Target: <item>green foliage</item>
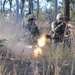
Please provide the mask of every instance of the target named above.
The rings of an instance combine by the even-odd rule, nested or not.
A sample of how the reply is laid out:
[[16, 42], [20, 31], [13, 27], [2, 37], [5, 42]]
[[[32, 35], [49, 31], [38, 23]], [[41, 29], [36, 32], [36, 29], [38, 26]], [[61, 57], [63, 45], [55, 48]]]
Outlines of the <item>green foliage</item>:
[[45, 0], [48, 2], [53, 2], [53, 0]]
[[70, 0], [70, 2], [75, 3], [75, 0]]
[[4, 39], [0, 39], [0, 47], [4, 46], [4, 42], [5, 40]]
[[71, 17], [71, 20], [75, 20], [75, 12], [71, 11], [71, 15], [70, 13]]

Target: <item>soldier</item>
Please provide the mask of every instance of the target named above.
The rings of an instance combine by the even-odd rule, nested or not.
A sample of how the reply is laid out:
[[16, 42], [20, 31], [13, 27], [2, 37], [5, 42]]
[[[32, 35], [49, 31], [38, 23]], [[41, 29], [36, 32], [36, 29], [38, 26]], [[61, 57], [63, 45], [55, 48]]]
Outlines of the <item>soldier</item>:
[[50, 34], [52, 38], [52, 49], [58, 49], [56, 48], [58, 44], [58, 43], [63, 41], [64, 33], [65, 33], [66, 23], [64, 21], [63, 14], [62, 13], [58, 13], [56, 17], [56, 21], [52, 22], [51, 26], [51, 30]]
[[[74, 37], [72, 36], [72, 25], [69, 23], [69, 21], [66, 21], [64, 20], [65, 16], [62, 13], [58, 13], [56, 17], [56, 21], [52, 22], [52, 24], [51, 24], [51, 31], [50, 34], [52, 39], [52, 49], [58, 49], [56, 48], [58, 44], [59, 44], [60, 42], [64, 42], [64, 45], [66, 45], [68, 49], [68, 48], [71, 49], [72, 47], [71, 48], [72, 38]], [[64, 47], [65, 47], [65, 46]]]
[[35, 24], [36, 18], [34, 14], [30, 14], [28, 17], [28, 24], [24, 25], [26, 35], [25, 33], [25, 36], [27, 36], [28, 40], [26, 40], [30, 42], [28, 43], [34, 43], [37, 39], [40, 33], [39, 32], [38, 26]]

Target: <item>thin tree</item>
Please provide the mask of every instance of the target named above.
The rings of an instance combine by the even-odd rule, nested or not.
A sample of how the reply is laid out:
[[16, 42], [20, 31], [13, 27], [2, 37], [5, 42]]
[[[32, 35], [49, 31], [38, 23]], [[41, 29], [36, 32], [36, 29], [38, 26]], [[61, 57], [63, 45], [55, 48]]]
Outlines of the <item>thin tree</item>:
[[2, 0], [0, 1], [1, 5], [0, 3], [1, 10], [1, 14], [2, 12]]
[[37, 19], [39, 15], [39, 0], [37, 0]]
[[63, 9], [65, 18], [63, 18], [67, 21], [71, 20], [70, 19], [70, 0], [63, 0]]
[[33, 0], [28, 0], [29, 4], [27, 5], [29, 5], [28, 10], [28, 14], [34, 13], [33, 12]]
[[3, 8], [2, 12], [6, 13], [5, 12], [5, 6], [6, 0], [4, 0], [3, 3]]
[[55, 8], [55, 20], [58, 12], [58, 0], [54, 0]]
[[16, 6], [17, 4], [16, 9], [16, 20], [18, 24], [19, 21], [19, 0], [16, 0]]
[[12, 1], [13, 0], [8, 0], [10, 5], [10, 11], [11, 13]]
[[24, 8], [25, 0], [21, 0], [21, 18], [23, 18], [24, 14]]

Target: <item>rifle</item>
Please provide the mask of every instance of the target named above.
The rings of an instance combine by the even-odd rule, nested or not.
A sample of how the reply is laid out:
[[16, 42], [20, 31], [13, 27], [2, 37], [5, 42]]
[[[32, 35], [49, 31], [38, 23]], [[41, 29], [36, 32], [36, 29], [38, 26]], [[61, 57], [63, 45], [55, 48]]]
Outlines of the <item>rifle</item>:
[[46, 35], [46, 38], [51, 39], [52, 39], [51, 35]]

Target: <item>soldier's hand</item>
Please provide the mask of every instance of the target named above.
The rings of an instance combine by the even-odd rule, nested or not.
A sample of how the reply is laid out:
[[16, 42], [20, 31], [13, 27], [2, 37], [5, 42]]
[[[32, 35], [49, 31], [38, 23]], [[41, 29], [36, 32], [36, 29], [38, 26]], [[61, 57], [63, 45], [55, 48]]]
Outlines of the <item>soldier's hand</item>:
[[64, 35], [64, 38], [68, 38], [69, 36], [68, 35]]

